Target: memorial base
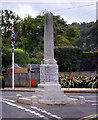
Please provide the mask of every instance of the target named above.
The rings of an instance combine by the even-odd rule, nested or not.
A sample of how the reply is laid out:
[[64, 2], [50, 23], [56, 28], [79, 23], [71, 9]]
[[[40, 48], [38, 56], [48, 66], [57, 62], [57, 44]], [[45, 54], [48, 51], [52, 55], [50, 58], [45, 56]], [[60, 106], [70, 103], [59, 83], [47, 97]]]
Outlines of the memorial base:
[[[41, 64], [40, 67], [40, 85], [39, 83], [38, 88], [35, 93], [36, 98], [39, 104], [80, 104], [84, 103], [84, 98], [74, 99], [70, 98], [65, 95], [63, 91], [61, 91], [61, 86], [58, 82], [58, 65], [56, 64]], [[32, 99], [33, 102], [32, 103], [35, 101]]]
[[[85, 101], [84, 97], [80, 96], [78, 98], [74, 99], [66, 96], [62, 90], [61, 92], [61, 85], [59, 84], [40, 84], [39, 83], [38, 88], [35, 93], [36, 99], [37, 97], [38, 104], [48, 104], [52, 105], [50, 104], [55, 105], [70, 104], [74, 104], [72, 105], [77, 104], [84, 104], [85, 102]], [[32, 98], [32, 103], [34, 103], [34, 101]]]
[[85, 102], [85, 98], [82, 96], [77, 97], [79, 98], [74, 99], [66, 96], [66, 94], [62, 91], [61, 90], [61, 86], [58, 82], [58, 65], [56, 64], [41, 64], [40, 67], [40, 84], [38, 84], [38, 88], [35, 92], [34, 96], [33, 96], [30, 98], [25, 98], [19, 95], [17, 95], [17, 102], [19, 102], [25, 104], [30, 104], [34, 105], [47, 104], [54, 105], [75, 104], [84, 104]]
[[38, 89], [37, 89], [35, 94], [38, 98], [39, 99], [39, 103], [54, 104], [59, 104], [57, 103], [61, 104], [62, 102], [66, 102], [66, 103], [68, 102], [64, 100], [67, 98], [66, 95], [65, 96], [62, 90], [61, 92], [61, 85], [59, 84], [39, 84], [38, 87]]

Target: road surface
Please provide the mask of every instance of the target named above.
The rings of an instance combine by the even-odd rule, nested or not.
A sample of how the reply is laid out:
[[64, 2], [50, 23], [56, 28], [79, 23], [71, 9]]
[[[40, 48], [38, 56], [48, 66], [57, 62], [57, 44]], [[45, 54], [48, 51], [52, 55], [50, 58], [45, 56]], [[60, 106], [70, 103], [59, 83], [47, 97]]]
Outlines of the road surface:
[[39, 119], [46, 120], [55, 120], [59, 119], [70, 120], [85, 120], [93, 118], [95, 119], [98, 115], [97, 111], [98, 103], [98, 93], [64, 93], [68, 96], [74, 98], [78, 96], [84, 96], [85, 98], [86, 103], [83, 105], [47, 105], [35, 106], [25, 105], [18, 103], [15, 102], [16, 96], [18, 94], [22, 94], [22, 96], [27, 96], [25, 97], [33, 96], [34, 92], [14, 92], [6, 91], [8, 92], [3, 91], [2, 94], [2, 96], [0, 100], [0, 103], [2, 103], [2, 120], [4, 120], [4, 118], [10, 118], [6, 120], [10, 120], [11, 118], [17, 120], [14, 118], [21, 118], [25, 120], [34, 119], [41, 120]]

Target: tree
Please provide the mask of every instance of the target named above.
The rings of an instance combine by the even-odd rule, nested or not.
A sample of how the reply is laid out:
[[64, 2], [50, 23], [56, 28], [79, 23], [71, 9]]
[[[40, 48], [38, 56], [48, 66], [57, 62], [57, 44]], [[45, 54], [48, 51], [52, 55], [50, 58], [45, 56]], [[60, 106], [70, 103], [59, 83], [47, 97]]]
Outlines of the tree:
[[70, 25], [68, 25], [68, 27], [66, 31], [67, 38], [72, 44], [73, 40], [74, 42], [76, 38], [79, 38], [80, 34], [80, 33], [77, 29], [77, 28]]
[[63, 17], [61, 20], [60, 16], [53, 16], [53, 20], [54, 28], [54, 36], [57, 35], [66, 35], [66, 31], [67, 27], [66, 21], [64, 21]]
[[71, 46], [71, 44], [67, 38], [66, 36], [62, 35], [56, 35], [54, 39], [54, 43], [56, 47], [62, 47], [67, 46]]
[[[86, 23], [84, 22], [80, 24], [79, 23], [79, 28], [78, 28], [80, 31], [80, 36], [77, 40], [77, 37], [73, 44], [74, 45], [80, 47], [82, 50], [87, 51], [94, 51], [96, 47], [96, 32], [97, 28], [96, 30], [97, 26], [96, 28], [98, 22], [96, 21], [95, 23], [93, 22]], [[71, 25], [75, 25], [77, 24], [73, 24]]]
[[22, 35], [20, 39], [21, 44], [19, 43], [20, 46], [22, 46], [22, 48], [26, 50], [26, 51], [30, 53], [31, 56], [32, 54], [32, 53], [36, 47], [38, 47], [39, 44], [42, 36], [43, 34], [43, 32], [44, 24], [42, 24], [43, 18], [43, 16], [36, 16], [38, 17], [34, 19], [30, 16], [27, 17], [23, 20], [22, 20], [21, 24], [22, 22], [21, 27], [21, 35]]
[[14, 23], [15, 27], [20, 19], [19, 16], [14, 13], [10, 10], [2, 10], [0, 11], [1, 13], [1, 24], [2, 22], [1, 27], [1, 34], [3, 38], [9, 38], [11, 35], [12, 23], [13, 25]]

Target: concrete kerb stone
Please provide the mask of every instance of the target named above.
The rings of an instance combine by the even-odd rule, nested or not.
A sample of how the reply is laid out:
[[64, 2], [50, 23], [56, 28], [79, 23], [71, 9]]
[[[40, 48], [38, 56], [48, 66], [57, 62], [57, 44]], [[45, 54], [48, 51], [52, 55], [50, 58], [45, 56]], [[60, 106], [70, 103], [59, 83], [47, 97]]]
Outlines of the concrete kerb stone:
[[78, 96], [78, 98], [69, 98], [69, 97], [64, 100], [49, 100], [51, 101], [47, 100], [39, 100], [37, 96], [33, 96], [30, 98], [22, 97], [22, 95], [21, 94], [17, 94], [16, 97], [16, 102], [28, 105], [38, 105], [42, 104], [51, 105], [65, 105], [69, 104], [72, 105], [76, 105], [85, 104], [85, 98], [82, 96]]
[[16, 102], [24, 104], [31, 105], [32, 103], [32, 99], [30, 98], [22, 97], [22, 95], [21, 94], [17, 94], [16, 97]]
[[34, 105], [38, 105], [39, 103], [38, 97], [36, 96], [32, 96], [31, 101], [33, 106]]
[[19, 98], [23, 97], [22, 96], [21, 94], [17, 94], [16, 97], [16, 102], [18, 102]]
[[82, 96], [78, 96], [78, 100], [80, 103], [81, 104], [85, 104], [85, 98]]

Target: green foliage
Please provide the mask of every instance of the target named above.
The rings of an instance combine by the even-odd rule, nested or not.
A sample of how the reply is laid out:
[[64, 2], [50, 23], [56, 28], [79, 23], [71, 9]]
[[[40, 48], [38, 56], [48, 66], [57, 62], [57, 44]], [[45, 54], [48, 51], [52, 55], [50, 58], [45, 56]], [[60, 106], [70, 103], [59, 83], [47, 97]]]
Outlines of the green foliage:
[[32, 58], [31, 60], [31, 64], [41, 64], [42, 59], [40, 58]]
[[60, 16], [53, 16], [54, 30], [54, 36], [57, 35], [66, 35], [67, 24], [66, 23], [63, 18], [61, 20]]
[[81, 49], [76, 47], [70, 47], [72, 46], [68, 47], [56, 47], [55, 50], [55, 59], [56, 59], [59, 66], [59, 70], [60, 72], [67, 71], [79, 71], [80, 70], [80, 66], [82, 55], [82, 50]]
[[88, 71], [96, 71], [97, 69], [97, 61], [98, 55], [98, 51], [91, 51], [89, 52], [83, 52], [82, 58], [81, 69], [81, 70]]
[[74, 41], [75, 41], [75, 39], [80, 37], [79, 31], [77, 30], [78, 29], [70, 25], [68, 25], [68, 27], [66, 31], [67, 38], [68, 38], [71, 43]]
[[60, 35], [56, 35], [54, 39], [54, 44], [57, 48], [58, 47], [71, 46], [71, 44], [67, 38], [65, 37], [67, 36]]
[[4, 80], [4, 76], [0, 75], [0, 80]]
[[25, 51], [21, 49], [17, 49], [19, 48], [15, 49], [15, 64], [16, 62], [19, 66], [24, 67], [28, 64], [30, 63], [30, 61], [29, 54]]
[[81, 37], [77, 38], [76, 39], [73, 43], [73, 45], [80, 47], [83, 51], [94, 51], [96, 47], [96, 26], [98, 25], [98, 21], [97, 20], [94, 24], [94, 22], [86, 23], [85, 22], [78, 24], [80, 23], [74, 23], [71, 25], [78, 28], [79, 31], [80, 29], [80, 36]]
[[[14, 23], [15, 31], [15, 49], [19, 48], [22, 49], [27, 52], [32, 60], [31, 61], [32, 63], [41, 63], [39, 62], [43, 57], [44, 31], [44, 15], [38, 15], [35, 19], [30, 16], [27, 17], [21, 20], [20, 20], [19, 16], [10, 10], [1, 10], [2, 14], [1, 19], [2, 17], [2, 25], [1, 27], [3, 52], [3, 66], [9, 66], [11, 63], [11, 54], [9, 51], [10, 48], [11, 50], [11, 36], [12, 22]], [[76, 71], [80, 69], [81, 57], [82, 52], [78, 52], [82, 50], [79, 49], [75, 50], [76, 48], [72, 48], [72, 44], [79, 47], [86, 51], [94, 50], [95, 48], [95, 26], [96, 24], [92, 22], [90, 23], [84, 23], [78, 24], [80, 23], [74, 23], [71, 25], [67, 25], [63, 18], [62, 17], [53, 15], [54, 29], [54, 38], [55, 46], [60, 48], [55, 48], [55, 58], [57, 59], [60, 69], [60, 71], [66, 71], [64, 70], [71, 71]], [[14, 58], [17, 60], [14, 62], [21, 64], [21, 63], [18, 58]], [[28, 60], [28, 62], [25, 62], [25, 64], [29, 62], [30, 62], [30, 60]], [[67, 47], [66, 46], [70, 46], [70, 49]], [[65, 48], [61, 48], [59, 47], [64, 47], [65, 46]], [[94, 41], [93, 43], [93, 39], [94, 37]], [[75, 41], [74, 44], [73, 43], [73, 41]], [[6, 56], [8, 55], [9, 57]]]
[[93, 54], [97, 55], [98, 53], [98, 51], [90, 51], [88, 52], [83, 52], [83, 54], [92, 54], [93, 56]]
[[1, 17], [1, 21], [2, 25], [1, 23], [2, 30], [1, 28], [1, 34], [3, 38], [9, 38], [11, 35], [12, 23], [15, 25], [17, 25], [17, 23], [20, 19], [19, 16], [14, 13], [10, 10], [2, 10], [0, 11], [2, 16]]
[[74, 76], [64, 76], [66, 77], [60, 76], [59, 78], [59, 82], [61, 85], [61, 87], [66, 88], [98, 88], [98, 83], [97, 78], [98, 80], [98, 76], [97, 74], [89, 76], [87, 76], [89, 77], [81, 75], [77, 75], [73, 77]]
[[[27, 65], [29, 62], [30, 64], [30, 61], [29, 54], [25, 51], [21, 49], [15, 49], [15, 64], [16, 62], [19, 66], [23, 67]], [[12, 64], [12, 50], [8, 48], [4, 47], [3, 46], [2, 53], [2, 63], [4, 68], [10, 67]]]
[[2, 64], [4, 68], [6, 68], [10, 66], [11, 64], [12, 56], [11, 58], [12, 54], [11, 51], [8, 47], [4, 47], [3, 45], [2, 50]]

